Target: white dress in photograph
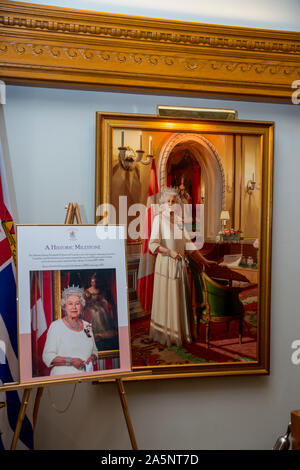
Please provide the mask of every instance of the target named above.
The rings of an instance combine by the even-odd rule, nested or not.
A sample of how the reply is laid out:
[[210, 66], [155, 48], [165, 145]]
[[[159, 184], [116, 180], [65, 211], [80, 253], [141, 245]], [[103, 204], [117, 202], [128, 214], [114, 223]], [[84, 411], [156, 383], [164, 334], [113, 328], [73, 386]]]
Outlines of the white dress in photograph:
[[[93, 354], [98, 357], [98, 352], [90, 325], [88, 322], [83, 321], [83, 330], [79, 331], [72, 330], [66, 326], [62, 319], [57, 320], [52, 322], [49, 328], [43, 352], [43, 360], [47, 367], [51, 367], [51, 363], [56, 356], [75, 358], [79, 358], [84, 361], [86, 361]], [[54, 375], [77, 374], [84, 371], [71, 366], [55, 366], [51, 368], [50, 376]], [[89, 330], [90, 337], [88, 337], [84, 330], [88, 328]]]
[[149, 249], [154, 254], [158, 247], [162, 247], [176, 251], [184, 257], [180, 260], [176, 260], [166, 254], [158, 253], [156, 259], [154, 275], [154, 285], [150, 329], [150, 338], [160, 344], [169, 346], [173, 344], [180, 346], [184, 343], [191, 343], [191, 320], [192, 316], [190, 296], [187, 274], [187, 267], [183, 251], [188, 250], [192, 251], [196, 249], [195, 245], [191, 242], [188, 234], [176, 217], [174, 224], [170, 222], [170, 218], [168, 212], [164, 212], [156, 216], [153, 221]]

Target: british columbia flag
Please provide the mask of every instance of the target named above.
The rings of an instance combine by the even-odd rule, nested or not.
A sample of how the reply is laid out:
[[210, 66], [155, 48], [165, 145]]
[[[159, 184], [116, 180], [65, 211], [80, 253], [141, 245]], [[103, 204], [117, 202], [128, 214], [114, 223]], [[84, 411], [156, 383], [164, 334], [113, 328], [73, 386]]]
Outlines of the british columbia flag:
[[[0, 409], [0, 450], [9, 449], [11, 444], [18, 417], [20, 406], [20, 402], [22, 391], [17, 391], [1, 392], [1, 385], [19, 381], [18, 370], [17, 318], [15, 267], [16, 253], [15, 233], [14, 224], [8, 208], [8, 193], [6, 183], [2, 151], [0, 143], [0, 402], [6, 403], [4, 407]], [[17, 449], [33, 449], [33, 432], [31, 419], [27, 414], [24, 419]]]

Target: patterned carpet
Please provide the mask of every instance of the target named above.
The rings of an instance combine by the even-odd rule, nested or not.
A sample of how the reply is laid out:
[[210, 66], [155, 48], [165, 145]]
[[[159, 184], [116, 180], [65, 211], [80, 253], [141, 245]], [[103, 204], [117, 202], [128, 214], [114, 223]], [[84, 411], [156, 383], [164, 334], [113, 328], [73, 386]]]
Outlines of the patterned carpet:
[[243, 325], [243, 335], [242, 344], [239, 344], [238, 335], [238, 321], [231, 321], [229, 331], [227, 331], [226, 323], [215, 323], [211, 324], [210, 333], [210, 347], [207, 349], [205, 345], [205, 325], [201, 323], [200, 327], [199, 336], [196, 341], [189, 345], [165, 347], [156, 342], [151, 341], [148, 336], [150, 320], [150, 315], [131, 321], [131, 333], [133, 366], [148, 366], [176, 364], [208, 363], [251, 361], [256, 360], [257, 350], [257, 287], [253, 287], [241, 293], [240, 298], [244, 305], [245, 311]]

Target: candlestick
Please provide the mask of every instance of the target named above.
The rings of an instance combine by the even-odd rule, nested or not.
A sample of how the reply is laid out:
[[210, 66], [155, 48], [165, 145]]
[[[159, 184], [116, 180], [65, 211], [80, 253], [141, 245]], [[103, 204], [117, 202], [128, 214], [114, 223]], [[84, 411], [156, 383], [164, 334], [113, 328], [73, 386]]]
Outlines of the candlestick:
[[121, 131], [121, 147], [124, 147], [124, 131]]
[[149, 139], [149, 155], [152, 155], [152, 136], [150, 136]]
[[140, 147], [139, 147], [141, 151], [142, 149], [142, 133], [141, 131], [139, 135], [140, 137]]

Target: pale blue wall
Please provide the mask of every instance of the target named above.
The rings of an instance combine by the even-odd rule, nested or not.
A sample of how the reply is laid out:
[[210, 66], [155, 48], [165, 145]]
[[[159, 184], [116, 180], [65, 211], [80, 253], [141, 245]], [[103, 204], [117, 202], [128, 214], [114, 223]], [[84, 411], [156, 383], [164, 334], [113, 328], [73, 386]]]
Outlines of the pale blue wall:
[[[20, 223], [62, 223], [64, 216], [64, 205], [70, 201], [78, 201], [86, 221], [93, 224], [94, 206], [95, 129], [95, 111], [155, 114], [157, 104], [174, 104], [186, 106], [225, 107], [237, 109], [240, 119], [276, 120], [276, 151], [284, 155], [287, 149], [297, 148], [297, 129], [300, 107], [283, 105], [210, 100], [187, 98], [108, 93], [7, 86], [7, 103], [4, 107], [8, 141], [17, 199], [17, 211]], [[294, 168], [290, 176], [295, 178], [297, 174]], [[285, 166], [283, 171], [288, 172], [290, 167]]]
[[[230, 107], [238, 110], [240, 119], [275, 120], [274, 222], [273, 228], [272, 311], [271, 346], [271, 377], [241, 377], [143, 383], [127, 385], [131, 407], [141, 448], [270, 448], [289, 420], [290, 410], [299, 408], [300, 366], [291, 365], [291, 341], [300, 338], [300, 325], [298, 300], [300, 256], [298, 247], [300, 228], [298, 202], [300, 198], [299, 176], [300, 172], [299, 143], [300, 107], [291, 105], [265, 104], [122, 94], [59, 90], [9, 86], [7, 90], [7, 103], [4, 108], [10, 158], [15, 186], [20, 223], [62, 223], [64, 218], [64, 203], [78, 200], [86, 222], [93, 223], [94, 187], [95, 111], [107, 111], [137, 113], [155, 113], [156, 104], [176, 104], [194, 106]], [[46, 396], [43, 402], [38, 426], [37, 445], [41, 448], [106, 448], [127, 448], [129, 444], [125, 428], [117, 424], [122, 419], [116, 394], [110, 385], [97, 390], [89, 384], [81, 385], [72, 409], [65, 415], [57, 415], [50, 407]], [[113, 434], [97, 436], [97, 415], [106, 426], [112, 416], [116, 421], [109, 424]], [[63, 403], [67, 401], [71, 388], [59, 387], [53, 394]], [[80, 419], [85, 420], [88, 416], [91, 421], [84, 434], [77, 435], [81, 426]], [[102, 406], [102, 400], [111, 404], [113, 412]]]

